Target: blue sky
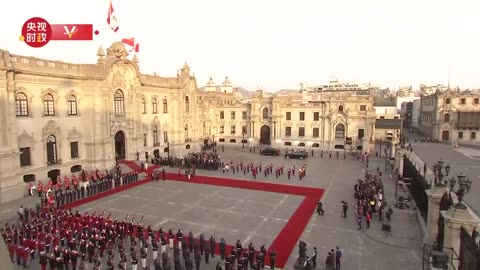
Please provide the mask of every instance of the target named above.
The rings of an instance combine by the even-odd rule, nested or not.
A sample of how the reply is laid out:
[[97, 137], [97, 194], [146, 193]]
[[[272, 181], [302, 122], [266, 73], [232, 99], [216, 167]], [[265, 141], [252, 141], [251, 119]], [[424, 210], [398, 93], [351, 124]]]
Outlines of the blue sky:
[[[114, 41], [133, 36], [140, 45], [140, 68], [143, 73], [155, 73], [162, 76], [174, 76], [185, 60], [196, 75], [199, 86], [203, 86], [211, 75], [219, 85], [227, 75], [233, 84], [252, 90], [260, 86], [267, 90], [298, 89], [300, 82], [307, 82], [311, 85], [326, 83], [333, 75], [346, 82], [369, 82], [383, 86], [395, 87], [404, 85], [435, 84], [447, 84], [449, 69], [451, 67], [451, 84], [467, 88], [480, 88], [480, 15], [480, 1], [408, 0], [401, 1], [353, 0], [326, 1], [322, 0], [255, 0], [232, 1], [228, 0], [180, 0], [170, 1], [148, 0], [112, 0], [120, 28], [119, 34], [112, 34], [106, 23], [109, 0], [68, 1], [64, 0], [17, 0], [4, 3], [10, 12], [4, 12], [0, 18], [3, 36], [0, 47], [13, 53], [72, 62], [95, 63], [98, 46], [102, 45], [105, 49]], [[92, 42], [69, 42], [53, 41], [43, 48], [31, 48], [18, 40], [23, 23], [29, 18], [38, 16], [44, 18], [52, 24], [92, 23], [100, 33]]]

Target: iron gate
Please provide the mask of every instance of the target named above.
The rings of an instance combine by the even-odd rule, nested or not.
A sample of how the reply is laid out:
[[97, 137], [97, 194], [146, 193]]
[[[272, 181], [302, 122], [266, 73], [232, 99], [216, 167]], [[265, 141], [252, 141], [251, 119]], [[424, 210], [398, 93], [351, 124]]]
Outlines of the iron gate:
[[459, 266], [459, 270], [480, 270], [480, 257], [479, 234], [475, 228], [470, 235], [467, 230], [462, 226], [460, 236], [460, 247]]

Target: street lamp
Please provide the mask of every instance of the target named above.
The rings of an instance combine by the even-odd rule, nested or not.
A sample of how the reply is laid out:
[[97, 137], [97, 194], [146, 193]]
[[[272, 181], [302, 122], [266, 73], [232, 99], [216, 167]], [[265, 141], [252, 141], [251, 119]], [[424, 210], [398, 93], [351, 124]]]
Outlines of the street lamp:
[[169, 159], [170, 155], [170, 145], [168, 141], [167, 143], [167, 156]]
[[[472, 182], [471, 180], [461, 173], [458, 175], [456, 180], [453, 176], [449, 179], [450, 185], [449, 195], [451, 199], [451, 195], [450, 192], [454, 192], [457, 195], [458, 201], [454, 206], [455, 209], [467, 209], [467, 206], [463, 203], [463, 199], [465, 194], [469, 193], [470, 187], [471, 189]], [[457, 182], [458, 182], [459, 186], [458, 190], [456, 192], [453, 190]]]
[[[445, 180], [444, 182], [444, 177], [449, 175], [450, 169], [450, 165], [448, 165], [444, 166], [444, 162], [442, 160], [438, 160], [436, 164], [433, 165], [433, 169], [435, 186], [438, 187], [445, 187], [447, 181]], [[430, 180], [430, 187], [432, 187], [432, 184]], [[424, 172], [426, 172], [425, 165], [424, 167]], [[445, 173], [444, 175], [443, 171], [444, 169]]]

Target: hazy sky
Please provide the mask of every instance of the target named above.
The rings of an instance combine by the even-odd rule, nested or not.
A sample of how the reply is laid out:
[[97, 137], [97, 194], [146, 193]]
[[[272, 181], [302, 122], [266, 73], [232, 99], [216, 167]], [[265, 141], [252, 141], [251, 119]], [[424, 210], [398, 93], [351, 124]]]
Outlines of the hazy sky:
[[[241, 1], [221, 0], [112, 0], [120, 27], [118, 34], [114, 34], [109, 29], [106, 22], [109, 0], [68, 1], [64, 0], [16, 0], [3, 3], [9, 9], [3, 11], [0, 19], [2, 34], [0, 48], [8, 50], [13, 54], [27, 55], [77, 63], [95, 63], [98, 46], [102, 45], [106, 49], [112, 42], [132, 36], [140, 43], [140, 68], [143, 73], [155, 73], [162, 76], [175, 76], [176, 72], [186, 61], [196, 76], [199, 86], [205, 85], [210, 75], [219, 85], [227, 75], [234, 85], [254, 90], [259, 86], [271, 91], [288, 88], [297, 90], [300, 82], [307, 82], [311, 85], [326, 83], [333, 75], [346, 82], [369, 82], [383, 86], [397, 87], [402, 85], [437, 84], [447, 84], [449, 70], [451, 66], [451, 84], [467, 88], [480, 87], [480, 1], [408, 0], [399, 1], [373, 0], [298, 0], [294, 1], [278, 0], [245, 0]], [[43, 48], [32, 48], [18, 40], [22, 25], [29, 17], [44, 17], [50, 24], [77, 23], [92, 23], [100, 33], [93, 41], [84, 42], [53, 41]]]

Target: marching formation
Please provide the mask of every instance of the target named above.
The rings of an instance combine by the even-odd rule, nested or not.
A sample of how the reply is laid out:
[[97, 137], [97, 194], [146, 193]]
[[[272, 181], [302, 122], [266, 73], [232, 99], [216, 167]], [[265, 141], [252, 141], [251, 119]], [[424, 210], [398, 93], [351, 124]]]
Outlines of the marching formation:
[[194, 236], [191, 231], [187, 236], [180, 230], [171, 229], [167, 232], [162, 228], [155, 230], [150, 226], [146, 227], [142, 224], [143, 216], [137, 223], [134, 215], [130, 220], [128, 216], [121, 220], [111, 218], [111, 214], [81, 213], [54, 207], [44, 207], [38, 210], [28, 209], [22, 209], [18, 212], [30, 213], [22, 216], [22, 221], [17, 225], [6, 224], [0, 231], [7, 246], [12, 263], [29, 267], [38, 257], [38, 262], [43, 270], [48, 268], [52, 270], [75, 269], [86, 270], [88, 265], [96, 269], [127, 269], [127, 264], [131, 265], [131, 269], [136, 270], [139, 263], [142, 269], [148, 269], [152, 261], [155, 269], [196, 269], [200, 269], [202, 259], [207, 265], [216, 254], [220, 254], [221, 261], [216, 264], [215, 269], [221, 269], [232, 270], [263, 269], [265, 265], [265, 260], [268, 255], [272, 270], [275, 266], [276, 254], [273, 250], [268, 253], [264, 245], [257, 251], [251, 242], [248, 247], [243, 247], [239, 239], [234, 246], [228, 246], [223, 238], [218, 242], [213, 235], [208, 238], [204, 235]]

